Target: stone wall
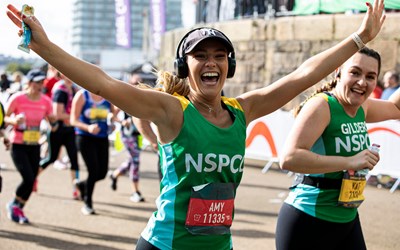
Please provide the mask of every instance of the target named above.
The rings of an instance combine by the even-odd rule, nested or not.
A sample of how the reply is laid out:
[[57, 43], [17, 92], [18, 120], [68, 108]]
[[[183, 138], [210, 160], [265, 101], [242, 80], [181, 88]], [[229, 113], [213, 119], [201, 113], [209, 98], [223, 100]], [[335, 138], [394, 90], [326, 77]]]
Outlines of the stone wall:
[[[337, 15], [323, 15], [284, 17], [272, 20], [256, 19], [246, 19], [210, 24], [208, 25], [224, 32], [234, 44], [236, 55], [237, 66], [235, 76], [227, 80], [224, 90], [227, 96], [236, 96], [246, 91], [268, 85], [294, 70], [306, 59], [330, 47], [357, 30], [365, 14], [351, 15], [335, 14]], [[400, 13], [388, 13], [384, 26], [377, 38], [372, 42], [368, 46], [380, 52], [382, 59], [382, 72], [394, 69], [400, 72]], [[182, 36], [190, 30], [178, 29], [166, 33], [163, 39], [158, 65], [162, 69], [173, 71], [173, 62], [176, 56], [176, 48]], [[284, 107], [288, 110], [298, 103], [314, 89], [310, 89]]]

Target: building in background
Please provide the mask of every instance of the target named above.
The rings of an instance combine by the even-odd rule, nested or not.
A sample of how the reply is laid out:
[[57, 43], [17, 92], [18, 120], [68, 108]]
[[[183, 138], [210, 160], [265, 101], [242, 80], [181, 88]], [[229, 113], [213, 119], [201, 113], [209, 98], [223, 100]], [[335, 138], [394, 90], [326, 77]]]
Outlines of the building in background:
[[75, 0], [73, 7], [73, 17], [72, 40], [72, 48], [75, 55], [84, 60], [89, 61], [94, 63], [98, 63], [100, 59], [100, 51], [115, 48], [115, 4], [113, 0], [100, 0], [96, 1], [86, 0]]
[[154, 61], [158, 55], [159, 39], [164, 32], [175, 28], [182, 27], [182, 22], [179, 14], [181, 10], [181, 0], [75, 0], [73, 8], [72, 49], [74, 54], [83, 60], [97, 64], [114, 77], [121, 78], [121, 72], [131, 69], [135, 65], [139, 65], [149, 61]]

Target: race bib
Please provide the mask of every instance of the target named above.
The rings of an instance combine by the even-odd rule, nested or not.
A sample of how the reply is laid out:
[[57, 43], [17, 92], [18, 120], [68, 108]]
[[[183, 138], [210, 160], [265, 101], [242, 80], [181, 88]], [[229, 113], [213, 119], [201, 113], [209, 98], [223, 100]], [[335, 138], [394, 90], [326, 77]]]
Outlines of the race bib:
[[108, 110], [106, 109], [95, 108], [91, 108], [90, 111], [90, 119], [106, 119], [108, 114]]
[[365, 176], [350, 176], [347, 172], [343, 177], [342, 181], [341, 190], [339, 196], [338, 204], [342, 206], [351, 208], [355, 208], [359, 207], [364, 200], [365, 198], [363, 194], [364, 189], [366, 185], [366, 180]]
[[41, 135], [40, 136], [40, 131], [34, 130], [24, 130], [23, 133], [23, 140], [24, 144], [38, 144], [39, 140]]
[[231, 183], [210, 183], [204, 185], [193, 187], [187, 213], [185, 227], [191, 234], [198, 235], [215, 235], [230, 234], [230, 228], [232, 224], [234, 207], [234, 198], [235, 184]]

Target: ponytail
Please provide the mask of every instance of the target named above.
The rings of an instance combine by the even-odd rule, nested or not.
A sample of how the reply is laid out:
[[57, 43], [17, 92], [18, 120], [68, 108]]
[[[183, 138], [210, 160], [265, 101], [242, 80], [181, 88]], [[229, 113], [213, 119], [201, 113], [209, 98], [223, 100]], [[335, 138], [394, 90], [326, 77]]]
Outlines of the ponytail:
[[187, 83], [186, 78], [184, 79], [179, 78], [171, 73], [167, 71], [161, 71], [161, 70], [157, 72], [157, 76], [158, 76], [156, 83], [157, 83], [155, 88], [154, 89], [171, 94], [177, 93], [178, 94], [183, 96], [187, 96], [190, 92], [190, 89], [188, 84]]
[[[336, 86], [337, 82], [337, 78], [336, 78], [332, 80], [331, 81], [324, 84], [314, 92], [308, 97], [297, 107], [293, 109], [293, 113], [295, 117], [297, 116], [307, 101], [309, 100], [316, 95], [323, 92], [328, 92], [333, 90]], [[338, 76], [340, 74], [339, 72]]]

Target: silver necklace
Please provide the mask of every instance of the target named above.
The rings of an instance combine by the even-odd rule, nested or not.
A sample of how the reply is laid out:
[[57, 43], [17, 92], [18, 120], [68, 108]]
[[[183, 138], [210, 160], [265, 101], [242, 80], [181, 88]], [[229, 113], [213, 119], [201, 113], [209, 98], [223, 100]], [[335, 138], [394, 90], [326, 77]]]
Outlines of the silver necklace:
[[[204, 108], [208, 110], [208, 113], [212, 113], [212, 111], [215, 111], [212, 107], [206, 104], [201, 102], [197, 102], [197, 104], [199, 104]], [[194, 103], [192, 100], [191, 102], [194, 104]]]
[[[197, 104], [201, 105], [202, 107], [208, 110], [208, 113], [212, 113], [214, 111], [216, 114], [216, 110], [212, 107], [206, 104], [201, 102], [197, 102]], [[193, 101], [189, 99], [192, 103], [193, 104], [195, 104], [195, 102], [193, 102]]]
[[210, 113], [215, 110], [210, 106], [206, 104], [199, 102], [199, 104], [206, 108], [207, 110], [208, 108], [208, 113]]

